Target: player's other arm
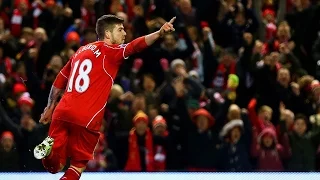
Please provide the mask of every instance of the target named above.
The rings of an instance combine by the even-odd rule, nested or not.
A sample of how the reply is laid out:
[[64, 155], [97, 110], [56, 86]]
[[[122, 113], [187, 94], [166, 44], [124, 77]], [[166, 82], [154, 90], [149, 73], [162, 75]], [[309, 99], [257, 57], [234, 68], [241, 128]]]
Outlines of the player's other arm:
[[45, 109], [42, 115], [41, 114], [40, 122], [44, 124], [46, 124], [50, 122], [51, 121], [51, 117], [54, 109], [57, 104], [57, 101], [58, 99], [63, 93], [67, 84], [71, 68], [71, 61], [68, 61], [68, 62], [59, 73], [56, 77], [56, 78], [51, 88], [50, 94], [49, 94], [47, 107]]
[[173, 22], [175, 21], [176, 17], [173, 17], [170, 21], [165, 23], [159, 30], [155, 32], [138, 38], [129, 43], [125, 48], [124, 53], [124, 58], [126, 58], [133, 54], [141, 51], [150, 46], [161, 37], [166, 34], [171, 32], [175, 31], [174, 27], [173, 26]]
[[50, 94], [49, 94], [47, 107], [55, 106], [57, 102], [57, 99], [62, 95], [65, 90], [66, 86], [68, 82], [68, 78], [71, 70], [71, 59], [62, 69], [58, 74], [51, 88]]

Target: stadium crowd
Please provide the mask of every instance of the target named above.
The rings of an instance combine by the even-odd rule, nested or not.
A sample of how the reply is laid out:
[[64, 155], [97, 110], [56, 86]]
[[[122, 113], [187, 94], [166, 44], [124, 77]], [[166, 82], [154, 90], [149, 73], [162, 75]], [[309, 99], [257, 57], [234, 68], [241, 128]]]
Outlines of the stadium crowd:
[[41, 162], [33, 157], [33, 148], [47, 136], [48, 127], [38, 123], [39, 118], [47, 102], [49, 92], [56, 75], [80, 46], [96, 41], [95, 24], [97, 18], [104, 14], [114, 14], [123, 18], [127, 34], [126, 42], [156, 30], [165, 22], [176, 15], [175, 32], [167, 35], [150, 48], [126, 60], [123, 65], [113, 86], [107, 106], [99, 142], [94, 153], [95, 159], [90, 161], [86, 171], [282, 171], [316, 171], [320, 169], [320, 83], [316, 80], [320, 78], [320, 0], [81, 0], [0, 0], [0, 172], [31, 172], [44, 171]]

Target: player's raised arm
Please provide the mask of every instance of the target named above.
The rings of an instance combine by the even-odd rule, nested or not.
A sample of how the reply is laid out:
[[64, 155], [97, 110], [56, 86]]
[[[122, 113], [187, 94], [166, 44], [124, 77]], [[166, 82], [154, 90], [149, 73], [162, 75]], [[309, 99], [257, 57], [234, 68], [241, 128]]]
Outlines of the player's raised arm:
[[170, 21], [165, 23], [159, 30], [155, 32], [138, 38], [129, 43], [125, 49], [124, 53], [124, 57], [127, 57], [133, 54], [141, 51], [149, 46], [150, 46], [161, 37], [162, 37], [166, 34], [175, 31], [175, 29], [173, 26], [174, 20], [175, 22], [176, 17], [173, 17]]
[[49, 94], [47, 106], [42, 114], [39, 122], [46, 124], [50, 122], [53, 111], [57, 103], [58, 98], [62, 95], [65, 90], [68, 80], [69, 75], [71, 70], [71, 60], [68, 61], [68, 62], [59, 73], [56, 77], [56, 78], [51, 88], [50, 94]]

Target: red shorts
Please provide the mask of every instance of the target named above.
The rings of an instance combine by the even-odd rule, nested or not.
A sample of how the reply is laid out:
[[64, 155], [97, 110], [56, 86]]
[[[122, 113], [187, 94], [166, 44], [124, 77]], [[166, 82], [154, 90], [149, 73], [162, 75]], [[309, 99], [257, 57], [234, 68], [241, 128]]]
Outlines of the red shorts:
[[89, 160], [93, 159], [93, 154], [96, 146], [99, 140], [100, 132], [94, 132], [89, 130], [84, 127], [71, 123], [63, 121], [57, 120], [52, 120], [49, 130], [49, 136], [54, 139], [54, 144], [52, 150], [53, 154], [59, 154], [60, 164], [66, 165], [66, 159], [70, 156], [72, 161], [80, 161]]

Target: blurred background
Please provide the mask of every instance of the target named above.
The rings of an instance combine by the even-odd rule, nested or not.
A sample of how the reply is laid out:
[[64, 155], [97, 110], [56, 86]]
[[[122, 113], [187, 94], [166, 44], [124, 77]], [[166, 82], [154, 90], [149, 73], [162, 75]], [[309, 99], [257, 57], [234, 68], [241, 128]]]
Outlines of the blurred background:
[[39, 117], [46, 105], [49, 92], [56, 75], [80, 46], [96, 41], [95, 22], [103, 14], [114, 14], [125, 19], [126, 42], [159, 29], [163, 23], [176, 16], [175, 27], [176, 31], [165, 36], [150, 48], [127, 59], [120, 70], [110, 95], [101, 131], [100, 142], [97, 146], [94, 159], [89, 162], [86, 171], [102, 172], [117, 171], [222, 171], [230, 172], [249, 171], [318, 171], [320, 167], [320, 84], [318, 80], [320, 76], [320, 0], [81, 0], [0, 0], [0, 172], [40, 172], [45, 171], [40, 161], [33, 158], [33, 148], [47, 136], [48, 127], [38, 124]]

